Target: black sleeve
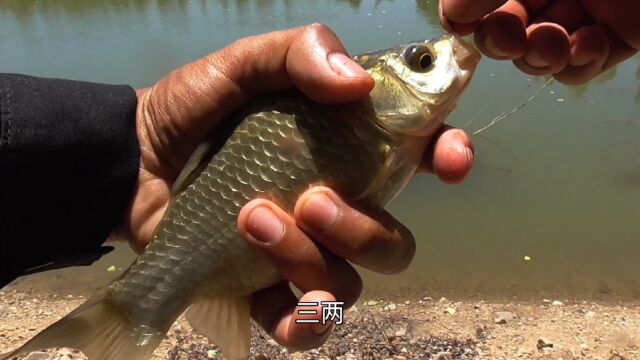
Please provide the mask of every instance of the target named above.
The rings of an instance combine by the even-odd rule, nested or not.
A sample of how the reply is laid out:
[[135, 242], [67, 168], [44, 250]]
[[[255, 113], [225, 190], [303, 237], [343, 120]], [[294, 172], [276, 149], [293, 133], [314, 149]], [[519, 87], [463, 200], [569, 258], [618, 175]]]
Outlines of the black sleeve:
[[67, 265], [91, 263], [108, 250], [101, 246], [127, 209], [137, 179], [139, 163], [139, 147], [135, 129], [136, 95], [132, 87], [38, 78], [20, 75], [0, 74], [0, 287], [26, 273]]

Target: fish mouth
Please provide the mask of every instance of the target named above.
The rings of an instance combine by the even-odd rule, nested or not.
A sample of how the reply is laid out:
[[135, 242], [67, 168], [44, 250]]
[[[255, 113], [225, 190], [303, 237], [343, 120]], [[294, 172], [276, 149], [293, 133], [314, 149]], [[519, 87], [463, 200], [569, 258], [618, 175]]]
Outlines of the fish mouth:
[[453, 53], [454, 58], [461, 70], [468, 71], [474, 71], [480, 62], [481, 58], [480, 52], [472, 45], [463, 39], [459, 36], [454, 34], [448, 34], [451, 38]]

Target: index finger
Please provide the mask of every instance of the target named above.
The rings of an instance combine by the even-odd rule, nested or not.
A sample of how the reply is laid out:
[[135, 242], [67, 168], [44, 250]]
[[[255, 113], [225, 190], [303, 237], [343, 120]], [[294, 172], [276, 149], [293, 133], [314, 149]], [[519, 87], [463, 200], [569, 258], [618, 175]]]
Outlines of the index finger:
[[457, 23], [470, 23], [481, 19], [504, 4], [507, 0], [441, 0], [441, 4], [443, 16], [448, 20]]

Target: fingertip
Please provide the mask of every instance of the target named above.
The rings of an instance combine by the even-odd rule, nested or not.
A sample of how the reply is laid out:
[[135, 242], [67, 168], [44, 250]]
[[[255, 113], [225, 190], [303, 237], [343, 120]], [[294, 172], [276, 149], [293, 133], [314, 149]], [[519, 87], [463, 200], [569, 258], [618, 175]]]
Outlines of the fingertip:
[[471, 35], [476, 29], [481, 21], [475, 21], [468, 23], [456, 23], [449, 20], [446, 17], [443, 13], [442, 6], [442, 2], [439, 2], [438, 10], [440, 22], [443, 28], [448, 32], [454, 32], [462, 36]]
[[433, 162], [433, 172], [444, 182], [450, 184], [457, 184], [463, 181], [469, 173], [473, 165], [474, 159], [474, 152], [472, 143], [468, 136], [461, 130], [454, 129], [446, 132], [442, 135], [436, 144], [434, 151]]
[[527, 47], [527, 37], [526, 30], [521, 18], [514, 13], [502, 11], [496, 11], [485, 18], [482, 22], [475, 34], [475, 41], [481, 52], [490, 57], [498, 60], [513, 59], [519, 58], [525, 54]]
[[585, 83], [599, 74], [603, 71], [604, 65], [608, 58], [610, 45], [606, 30], [599, 25], [595, 25], [577, 29], [571, 36], [571, 47], [569, 64], [560, 72], [553, 76], [560, 82], [569, 85], [580, 85]]
[[567, 65], [569, 61], [570, 51], [570, 39], [569, 35], [565, 29], [559, 25], [553, 23], [543, 22], [531, 26], [527, 29], [528, 39], [527, 53], [519, 59], [514, 60], [514, 64], [522, 71], [530, 75], [537, 75], [554, 74], [563, 70]]
[[286, 66], [292, 81], [301, 91], [314, 100], [321, 103], [343, 103], [357, 100], [367, 95], [373, 88], [375, 83], [372, 77], [359, 65], [349, 58], [343, 45], [334, 32], [324, 24], [313, 24], [302, 28], [302, 35], [292, 43], [287, 55]]
[[339, 195], [329, 188], [325, 186], [315, 186], [304, 192], [299, 198], [294, 209], [294, 216], [296, 220], [302, 227], [307, 229], [312, 228], [313, 232], [324, 231], [334, 224], [341, 215], [341, 208], [345, 205]]
[[284, 235], [286, 228], [285, 223], [281, 218], [281, 210], [277, 208], [274, 204], [264, 199], [255, 199], [246, 204], [240, 211], [237, 218], [237, 225], [239, 234], [252, 245], [257, 246], [262, 248], [266, 246], [275, 245]]
[[[333, 326], [333, 322], [329, 320], [323, 322], [322, 315], [322, 302], [335, 302], [336, 298], [330, 292], [316, 290], [308, 292], [301, 297], [293, 312], [283, 317], [274, 330], [274, 337], [277, 341], [291, 350], [296, 351], [302, 351], [312, 349], [318, 347], [324, 343], [330, 334]], [[304, 313], [304, 311], [316, 312], [314, 314]]]

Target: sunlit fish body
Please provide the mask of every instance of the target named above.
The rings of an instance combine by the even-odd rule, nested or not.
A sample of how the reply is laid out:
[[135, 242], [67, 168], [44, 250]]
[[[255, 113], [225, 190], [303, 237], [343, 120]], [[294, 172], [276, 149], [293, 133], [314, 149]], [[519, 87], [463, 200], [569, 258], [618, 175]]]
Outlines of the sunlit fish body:
[[123, 275], [71, 313], [43, 331], [17, 350], [0, 358], [7, 359], [19, 354], [51, 347], [68, 347], [80, 349], [91, 359], [136, 360], [149, 358], [177, 317], [187, 309], [187, 318], [193, 327], [215, 342], [231, 360], [248, 356], [250, 341], [249, 295], [281, 280], [273, 267], [248, 247], [237, 232], [236, 219], [242, 206], [256, 197], [268, 198], [291, 212], [299, 195], [312, 185], [323, 184], [334, 188], [347, 198], [374, 211], [380, 210], [399, 193], [413, 175], [428, 144], [426, 140], [444, 121], [467, 86], [480, 59], [478, 51], [453, 35], [445, 35], [433, 40], [413, 43], [354, 57], [377, 82], [368, 99], [345, 105], [319, 105], [297, 92], [285, 93], [255, 101], [225, 121], [226, 129], [220, 129], [195, 151], [176, 183], [171, 202], [155, 233], [154, 241]]

